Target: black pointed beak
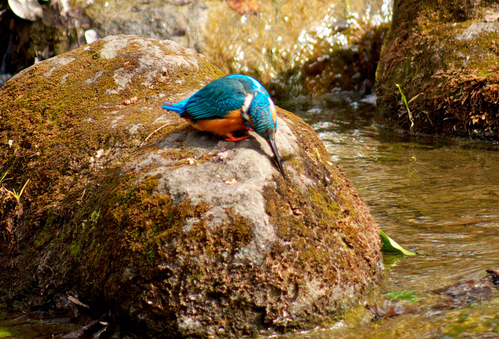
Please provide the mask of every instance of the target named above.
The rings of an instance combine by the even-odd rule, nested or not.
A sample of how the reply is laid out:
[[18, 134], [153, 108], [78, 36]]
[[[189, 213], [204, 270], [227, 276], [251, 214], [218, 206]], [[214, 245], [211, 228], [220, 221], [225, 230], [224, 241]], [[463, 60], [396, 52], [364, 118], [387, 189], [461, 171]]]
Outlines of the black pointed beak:
[[268, 141], [269, 145], [273, 152], [275, 157], [276, 162], [280, 171], [285, 179], [286, 179], [286, 176], [277, 150], [275, 142], [275, 139], [269, 139]]

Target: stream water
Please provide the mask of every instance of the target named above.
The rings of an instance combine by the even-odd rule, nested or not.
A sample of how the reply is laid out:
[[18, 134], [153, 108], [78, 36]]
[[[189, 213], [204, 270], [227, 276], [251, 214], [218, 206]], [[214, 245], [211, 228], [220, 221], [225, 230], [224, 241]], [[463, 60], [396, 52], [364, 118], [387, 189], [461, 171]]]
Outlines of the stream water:
[[381, 294], [392, 292], [411, 295], [414, 301], [403, 304], [406, 309], [401, 315], [373, 321], [361, 319], [336, 323], [333, 327], [283, 336], [296, 338], [499, 338], [499, 294], [496, 289], [490, 296], [464, 302], [451, 302], [449, 297], [439, 295], [434, 291], [486, 276], [486, 269], [499, 266], [499, 145], [495, 143], [480, 143], [463, 140], [444, 140], [427, 137], [413, 137], [386, 131], [374, 126], [372, 119], [374, 106], [355, 103], [339, 104], [335, 101], [324, 99], [299, 104], [294, 103], [288, 107], [312, 126], [326, 146], [332, 159], [355, 186], [365, 201], [370, 205], [372, 213], [383, 231], [405, 248], [416, 252], [418, 256], [398, 257], [384, 255], [386, 273]]

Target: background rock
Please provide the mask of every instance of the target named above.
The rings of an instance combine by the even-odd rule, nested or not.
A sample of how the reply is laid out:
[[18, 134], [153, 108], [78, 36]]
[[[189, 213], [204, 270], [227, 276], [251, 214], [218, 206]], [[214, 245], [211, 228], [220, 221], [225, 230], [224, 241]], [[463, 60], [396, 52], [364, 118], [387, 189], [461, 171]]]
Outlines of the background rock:
[[252, 75], [264, 83], [274, 96], [284, 99], [300, 95], [316, 96], [339, 90], [356, 91], [362, 95], [372, 93], [374, 82], [374, 74], [381, 44], [391, 12], [388, 0], [366, 1], [362, 0], [348, 1], [329, 0], [325, 1], [308, 1], [302, 0], [279, 2], [234, 1], [160, 0], [131, 1], [127, 0], [78, 0], [70, 4], [65, 0], [54, 0], [43, 5], [43, 19], [32, 23], [18, 18], [9, 10], [0, 22], [0, 38], [6, 42], [5, 46], [0, 46], [0, 56], [7, 56], [5, 66], [0, 68], [0, 72], [13, 74], [30, 65], [36, 60], [43, 60], [81, 46], [88, 42], [85, 38], [89, 29], [94, 29], [100, 37], [119, 34], [128, 34], [149, 38], [173, 40], [202, 54], [226, 73], [240, 73]]
[[[381, 271], [379, 231], [366, 206], [348, 181], [331, 162], [323, 145], [309, 126], [293, 114], [279, 109], [279, 127], [276, 140], [289, 179], [285, 181], [272, 162], [270, 149], [258, 135], [239, 143], [229, 143], [195, 130], [174, 114], [161, 109], [161, 102], [179, 100], [223, 74], [203, 57], [172, 42], [125, 36], [111, 36], [73, 51], [37, 64], [16, 75], [0, 90], [0, 145], [1, 173], [8, 172], [4, 189], [13, 189], [30, 180], [22, 198], [23, 214], [14, 218], [13, 233], [1, 228], [0, 305], [21, 309], [52, 301], [58, 296], [69, 292], [96, 312], [110, 311], [124, 331], [139, 331], [142, 335], [198, 337], [253, 334], [265, 329], [309, 327], [343, 314], [363, 299], [379, 280]], [[146, 147], [138, 147], [148, 134], [167, 122], [166, 126]], [[14, 215], [15, 204], [1, 200], [5, 215]]]
[[[401, 0], [395, 0], [393, 22], [378, 65], [376, 93], [378, 97], [376, 116], [376, 122], [392, 129], [410, 130], [415, 133], [429, 134], [456, 137], [471, 137], [477, 139], [499, 139], [499, 67], [499, 49], [497, 43], [499, 32], [499, 22], [490, 20], [499, 10], [498, 4], [494, 1], [443, 1], [416, 2]], [[414, 124], [411, 129], [411, 119], [395, 84], [400, 85], [408, 101]]]

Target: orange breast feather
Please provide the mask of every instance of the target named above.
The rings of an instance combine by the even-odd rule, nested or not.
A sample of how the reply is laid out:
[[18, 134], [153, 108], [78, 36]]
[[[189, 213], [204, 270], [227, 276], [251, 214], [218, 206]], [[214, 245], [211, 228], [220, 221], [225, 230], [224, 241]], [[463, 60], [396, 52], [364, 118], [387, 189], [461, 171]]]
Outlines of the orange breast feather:
[[243, 124], [245, 120], [241, 116], [241, 110], [235, 110], [228, 113], [224, 118], [214, 119], [209, 119], [197, 120], [195, 123], [191, 122], [192, 125], [198, 130], [210, 132], [217, 135], [224, 136], [233, 132], [240, 130], [247, 129], [245, 125]]

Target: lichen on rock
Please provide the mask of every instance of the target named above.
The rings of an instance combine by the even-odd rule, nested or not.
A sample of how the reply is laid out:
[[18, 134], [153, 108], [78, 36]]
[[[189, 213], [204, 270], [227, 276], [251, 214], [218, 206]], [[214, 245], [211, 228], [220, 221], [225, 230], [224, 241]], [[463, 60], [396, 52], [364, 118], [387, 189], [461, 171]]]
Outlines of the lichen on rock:
[[[14, 252], [2, 243], [0, 249], [5, 260], [0, 263], [0, 305], [10, 304], [22, 309], [33, 303], [44, 303], [68, 291], [77, 292], [81, 301], [93, 308], [108, 310], [128, 329], [153, 336], [195, 337], [252, 335], [266, 329], [307, 328], [343, 315], [347, 309], [363, 299], [379, 280], [381, 269], [378, 227], [353, 187], [330, 160], [324, 146], [309, 126], [290, 112], [278, 108], [279, 124], [276, 142], [289, 177], [286, 181], [274, 166], [267, 143], [255, 134], [241, 142], [231, 143], [195, 130], [175, 114], [161, 109], [163, 101], [177, 102], [223, 74], [203, 57], [172, 42], [125, 36], [111, 36], [65, 54], [32, 66], [10, 80], [0, 91], [0, 145], [1, 173], [9, 170], [9, 185], [16, 186], [30, 178], [30, 184], [23, 196], [23, 215], [15, 219], [17, 246]], [[166, 122], [166, 127], [154, 135], [146, 146], [138, 147], [147, 135]], [[13, 208], [11, 204], [2, 203], [2, 208]]]

